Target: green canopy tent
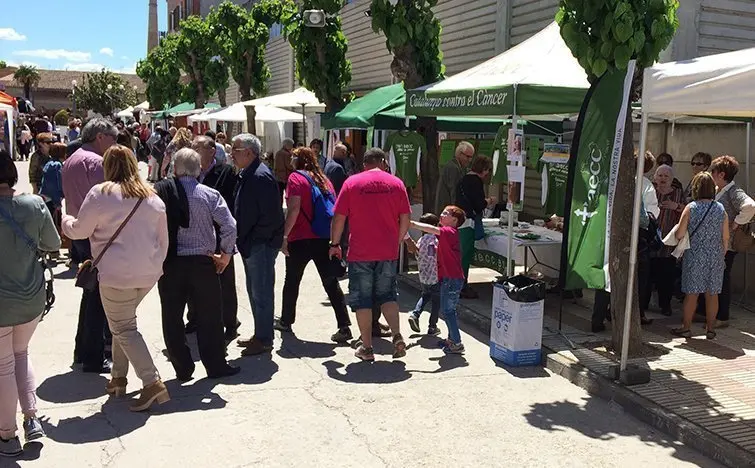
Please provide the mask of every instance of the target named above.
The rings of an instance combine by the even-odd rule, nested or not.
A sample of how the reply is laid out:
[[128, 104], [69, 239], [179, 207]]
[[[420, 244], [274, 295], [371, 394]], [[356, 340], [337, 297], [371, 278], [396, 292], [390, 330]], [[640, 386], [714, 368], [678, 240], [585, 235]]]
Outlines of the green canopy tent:
[[184, 102], [167, 109], [150, 114], [153, 119], [163, 119], [171, 116], [182, 115], [188, 115], [201, 112], [212, 109], [216, 109], [220, 107], [218, 104], [211, 103], [205, 104], [205, 108], [196, 108], [194, 102]]
[[[513, 130], [517, 129], [519, 116], [530, 119], [536, 116], [550, 116], [557, 114], [578, 115], [590, 85], [585, 72], [562, 39], [558, 25], [554, 22], [526, 41], [483, 63], [442, 81], [406, 92], [406, 114], [418, 116], [465, 116], [511, 118]], [[508, 235], [508, 252], [513, 252], [513, 216], [509, 216]], [[511, 262], [507, 261], [507, 277], [513, 274]]]

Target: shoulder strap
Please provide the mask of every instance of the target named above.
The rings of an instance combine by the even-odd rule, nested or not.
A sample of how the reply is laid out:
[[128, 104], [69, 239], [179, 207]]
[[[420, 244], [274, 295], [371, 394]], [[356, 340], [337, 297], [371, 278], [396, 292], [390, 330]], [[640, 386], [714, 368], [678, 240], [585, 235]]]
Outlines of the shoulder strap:
[[1, 205], [0, 208], [0, 215], [7, 220], [11, 227], [17, 235], [21, 237], [30, 249], [36, 254], [38, 251], [37, 245], [31, 238], [12, 217]]
[[120, 225], [116, 231], [110, 239], [104, 248], [97, 257], [92, 264], [92, 268], [96, 267], [104, 254], [109, 248], [135, 213], [138, 208], [144, 199], [140, 197], [134, 207], [129, 214], [125, 219]]
[[692, 232], [689, 237], [690, 237], [690, 240], [698, 230], [700, 228], [707, 217], [712, 207], [716, 202], [715, 201], [711, 201], [703, 217]]
[[[313, 218], [314, 216], [314, 204], [315, 198], [314, 189], [316, 186], [313, 179], [303, 170], [297, 170], [296, 172], [306, 178], [310, 184], [311, 188], [311, 198], [312, 202]], [[310, 225], [312, 224], [312, 219], [308, 216], [303, 208], [300, 208], [300, 211]]]

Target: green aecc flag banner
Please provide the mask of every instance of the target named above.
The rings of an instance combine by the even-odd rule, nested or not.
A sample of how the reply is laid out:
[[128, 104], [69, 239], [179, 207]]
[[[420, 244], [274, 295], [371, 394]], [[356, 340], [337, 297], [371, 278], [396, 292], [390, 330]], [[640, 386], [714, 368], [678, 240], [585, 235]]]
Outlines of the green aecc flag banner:
[[610, 245], [612, 209], [624, 136], [625, 121], [628, 110], [632, 79], [634, 74], [635, 62], [631, 61], [626, 71], [616, 70], [607, 73], [592, 85], [587, 97], [588, 101], [580, 113], [570, 160], [570, 170], [571, 186], [567, 193], [571, 193], [571, 200], [567, 211], [566, 254], [564, 286], [567, 290], [584, 288], [610, 290], [610, 279], [608, 273], [608, 261]]

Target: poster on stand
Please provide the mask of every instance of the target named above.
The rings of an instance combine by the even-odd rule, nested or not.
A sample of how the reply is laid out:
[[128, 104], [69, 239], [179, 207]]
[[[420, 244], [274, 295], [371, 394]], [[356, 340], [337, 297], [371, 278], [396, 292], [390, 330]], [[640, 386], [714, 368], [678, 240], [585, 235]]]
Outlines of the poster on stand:
[[510, 211], [522, 212], [524, 205], [524, 187], [526, 170], [525, 166], [510, 165], [507, 167], [508, 177], [508, 198], [507, 209]]
[[510, 129], [508, 136], [508, 150], [507, 159], [509, 162], [518, 163], [523, 165], [525, 163], [526, 153], [524, 149], [523, 141], [524, 139], [523, 130], [517, 129], [518, 130]]
[[570, 154], [570, 144], [552, 143], [546, 143], [544, 146], [544, 150], [541, 162], [564, 164], [568, 163]]

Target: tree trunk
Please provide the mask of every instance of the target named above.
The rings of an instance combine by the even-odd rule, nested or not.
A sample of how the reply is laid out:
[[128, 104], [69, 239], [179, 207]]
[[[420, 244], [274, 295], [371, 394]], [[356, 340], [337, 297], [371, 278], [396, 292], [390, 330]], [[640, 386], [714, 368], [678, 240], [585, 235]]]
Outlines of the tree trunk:
[[435, 213], [436, 193], [439, 176], [439, 165], [437, 140], [438, 142], [437, 119], [434, 117], [419, 117], [417, 120], [418, 126], [424, 128], [424, 136], [426, 141], [427, 153], [421, 162], [421, 175], [423, 202], [423, 212], [428, 213]]
[[[631, 237], [635, 186], [636, 166], [634, 156], [632, 123], [631, 112], [627, 112], [621, 160], [619, 166], [618, 177], [613, 207], [609, 260], [609, 270], [611, 285], [612, 343], [615, 353], [621, 352], [626, 300]], [[633, 355], [639, 351], [642, 343], [637, 289], [638, 281], [634, 282], [629, 343], [629, 356]], [[640, 179], [636, 183], [643, 183]]]
[[196, 58], [193, 53], [190, 56], [192, 76], [196, 85], [195, 104], [195, 108], [198, 109], [204, 108], [205, 102], [206, 101], [205, 88], [202, 74], [199, 69]]
[[24, 95], [26, 100], [30, 100], [30, 97], [31, 87], [29, 83], [25, 83], [24, 86]]
[[219, 103], [221, 107], [226, 107], [226, 100], [227, 98], [226, 93], [227, 89], [222, 87], [220, 87], [217, 92], [218, 94]]
[[245, 105], [247, 117], [248, 134], [256, 135], [256, 114], [255, 107], [251, 105]]

